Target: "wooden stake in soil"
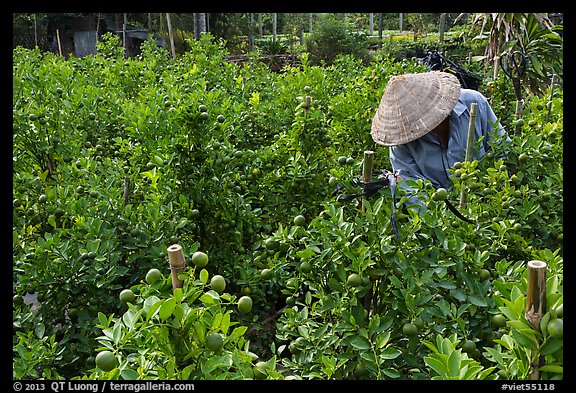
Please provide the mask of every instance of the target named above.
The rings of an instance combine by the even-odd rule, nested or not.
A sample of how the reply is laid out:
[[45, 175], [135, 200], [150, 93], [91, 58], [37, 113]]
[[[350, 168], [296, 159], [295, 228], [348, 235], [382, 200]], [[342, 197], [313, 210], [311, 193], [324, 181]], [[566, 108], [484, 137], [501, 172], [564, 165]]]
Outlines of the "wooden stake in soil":
[[546, 312], [546, 263], [541, 261], [535, 260], [528, 262], [528, 287], [525, 314], [526, 319], [530, 322], [534, 329], [540, 331], [540, 322], [542, 317]]
[[[516, 120], [520, 119], [522, 115], [523, 105], [523, 100], [517, 100], [516, 103], [515, 114], [515, 118]], [[521, 125], [517, 123], [515, 126], [515, 134], [516, 136], [520, 134]]]
[[[363, 177], [362, 179], [363, 183], [367, 183], [371, 182], [372, 177], [373, 163], [373, 151], [365, 151], [364, 153], [363, 168]], [[362, 209], [364, 212], [364, 205], [365, 197], [363, 197], [362, 200]]]
[[[466, 163], [472, 159], [472, 150], [474, 142], [474, 133], [475, 123], [477, 108], [477, 103], [473, 102], [470, 108], [470, 118], [467, 138], [467, 142], [465, 158]], [[460, 198], [460, 208], [466, 208], [466, 189], [463, 185]]]
[[129, 196], [130, 182], [130, 178], [129, 176], [125, 176], [124, 181], [124, 192], [123, 196], [124, 200], [124, 206], [126, 206], [129, 202]]
[[555, 82], [555, 78], [556, 74], [552, 74], [552, 75], [549, 100], [547, 104], [547, 109], [546, 122], [548, 122], [550, 118], [552, 107], [552, 101], [554, 92]]
[[184, 272], [186, 268], [186, 264], [184, 259], [184, 255], [181, 245], [175, 244], [167, 248], [169, 260], [172, 278], [172, 282], [173, 290], [177, 288], [183, 288], [183, 281], [178, 278], [178, 274]]
[[[525, 313], [525, 317], [535, 330], [541, 331], [540, 326], [541, 320], [546, 311], [546, 262], [534, 260], [528, 262], [528, 284]], [[531, 380], [539, 380], [539, 372], [538, 367], [544, 363], [541, 356], [534, 365], [531, 373], [528, 378]]]
[[61, 57], [62, 55], [62, 50], [60, 38], [59, 31], [59, 29], [56, 30], [57, 39], [59, 54]]

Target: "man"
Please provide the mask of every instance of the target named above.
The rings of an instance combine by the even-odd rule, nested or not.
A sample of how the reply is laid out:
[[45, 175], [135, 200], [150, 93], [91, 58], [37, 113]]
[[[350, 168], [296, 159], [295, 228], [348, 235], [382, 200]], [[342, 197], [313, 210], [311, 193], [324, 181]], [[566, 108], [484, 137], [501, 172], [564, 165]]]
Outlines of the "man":
[[[497, 121], [496, 117], [486, 98], [478, 91], [462, 88], [457, 77], [450, 73], [439, 71], [399, 75], [390, 78], [372, 123], [371, 135], [374, 141], [380, 145], [389, 147], [389, 156], [393, 171], [398, 171], [401, 180], [398, 184], [410, 193], [411, 187], [406, 184], [406, 180], [429, 179], [434, 187], [449, 189], [451, 182], [448, 170], [457, 162], [465, 161], [470, 115], [470, 107], [474, 101], [477, 105], [474, 132], [474, 153], [471, 159], [479, 159], [491, 150], [495, 126], [499, 135], [505, 135], [505, 130]], [[408, 195], [410, 203], [422, 204], [414, 197]], [[481, 141], [478, 147], [476, 142]]]

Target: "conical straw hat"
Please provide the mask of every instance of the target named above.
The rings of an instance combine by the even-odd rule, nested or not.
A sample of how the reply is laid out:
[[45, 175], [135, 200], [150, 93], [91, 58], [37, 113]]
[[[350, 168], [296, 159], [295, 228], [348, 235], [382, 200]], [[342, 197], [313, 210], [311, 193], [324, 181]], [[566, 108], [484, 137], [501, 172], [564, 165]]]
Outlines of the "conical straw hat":
[[392, 76], [389, 80], [372, 123], [371, 134], [374, 141], [382, 146], [393, 146], [403, 144], [415, 140], [428, 133], [442, 122], [450, 113], [455, 106], [459, 96], [461, 86], [457, 77], [452, 74], [440, 71], [432, 71], [421, 73], [405, 74], [397, 76]]

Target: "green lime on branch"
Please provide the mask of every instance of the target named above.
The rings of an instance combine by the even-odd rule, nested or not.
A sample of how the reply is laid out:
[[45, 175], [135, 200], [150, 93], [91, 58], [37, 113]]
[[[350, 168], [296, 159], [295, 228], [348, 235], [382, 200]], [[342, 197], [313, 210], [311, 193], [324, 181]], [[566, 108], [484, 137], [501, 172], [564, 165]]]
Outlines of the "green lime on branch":
[[263, 268], [260, 273], [260, 277], [265, 280], [267, 280], [271, 278], [272, 276], [272, 272], [270, 269], [266, 268]]
[[435, 201], [442, 201], [447, 199], [448, 195], [447, 189], [440, 187], [432, 194], [432, 199]]
[[294, 217], [294, 224], [297, 226], [303, 226], [305, 223], [305, 217], [302, 215], [296, 215], [298, 216]]
[[414, 323], [408, 322], [403, 325], [402, 330], [403, 334], [410, 337], [416, 336], [418, 332], [418, 328], [417, 327]]
[[122, 303], [134, 303], [135, 299], [135, 295], [133, 291], [130, 289], [125, 289], [120, 292], [119, 298]]
[[224, 342], [222, 335], [218, 333], [210, 333], [206, 338], [206, 348], [213, 351], [219, 351], [223, 348]]
[[266, 363], [262, 361], [258, 361], [253, 367], [253, 370], [254, 378], [258, 380], [263, 380], [267, 379]]
[[147, 272], [146, 277], [145, 279], [148, 284], [151, 284], [161, 279], [162, 279], [162, 274], [159, 269], [155, 268], [152, 268]]
[[113, 353], [109, 350], [105, 350], [98, 353], [95, 359], [96, 366], [103, 371], [108, 372], [112, 370], [117, 367], [117, 360]]
[[201, 251], [197, 251], [193, 253], [191, 260], [193, 264], [197, 267], [203, 267], [207, 265], [209, 259], [207, 254]]
[[347, 284], [353, 287], [357, 287], [361, 285], [362, 281], [362, 279], [360, 275], [356, 273], [351, 273], [347, 278]]
[[239, 311], [245, 314], [251, 312], [253, 306], [253, 302], [251, 298], [250, 297], [245, 295], [239, 298], [237, 305]]
[[220, 275], [214, 275], [211, 280], [210, 282], [211, 288], [215, 291], [219, 293], [223, 292], [226, 286], [226, 281], [224, 277]]
[[552, 338], [561, 339], [563, 338], [563, 319], [559, 318], [555, 318], [555, 319], [550, 320], [547, 326], [548, 333], [549, 333]]

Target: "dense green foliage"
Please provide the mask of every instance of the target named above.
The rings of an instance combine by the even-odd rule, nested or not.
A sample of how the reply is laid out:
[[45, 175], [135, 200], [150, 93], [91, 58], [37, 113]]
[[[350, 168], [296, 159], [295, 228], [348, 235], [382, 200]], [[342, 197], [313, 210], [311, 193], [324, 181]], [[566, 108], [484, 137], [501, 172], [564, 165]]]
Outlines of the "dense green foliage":
[[[552, 96], [530, 97], [524, 105], [522, 133], [487, 157], [453, 168], [454, 182], [448, 198], [457, 201], [462, 190], [467, 191], [467, 206], [460, 210], [476, 224], [463, 223], [433, 199], [430, 184], [414, 183], [427, 207], [420, 211], [401, 208], [405, 200], [400, 189], [396, 201], [399, 239], [391, 227], [391, 192], [386, 187], [371, 199], [340, 203], [333, 194], [335, 180], [348, 193], [358, 192], [352, 180], [361, 176], [364, 151], [374, 151], [374, 177], [389, 166], [387, 150], [373, 144], [368, 130], [388, 78], [396, 74], [425, 71], [421, 62], [378, 56], [367, 65], [352, 56], [337, 56], [331, 65], [316, 67], [302, 54], [300, 66], [272, 72], [258, 60], [242, 65], [227, 62], [225, 44], [206, 35], [176, 60], [148, 41], [138, 58], [124, 60], [119, 40], [112, 35], [99, 45], [99, 54], [80, 59], [18, 48], [13, 51], [13, 323], [14, 379], [526, 379], [535, 355], [543, 357], [542, 378], [563, 378], [563, 340], [545, 329], [549, 320], [563, 317], [557, 309], [563, 302], [563, 90], [557, 86]], [[539, 332], [523, 316], [527, 291], [526, 262], [535, 259], [547, 262], [547, 311]], [[511, 130], [520, 120], [513, 118], [515, 99], [508, 80], [503, 74], [483, 87], [504, 125]], [[188, 267], [181, 275], [183, 288], [172, 290], [167, 247], [176, 243], [183, 247]], [[105, 349], [115, 354], [117, 366], [107, 371], [96, 365], [96, 355]], [[209, 256], [207, 266], [195, 266], [190, 258], [198, 250]], [[210, 284], [216, 274], [226, 278], [225, 289], [217, 292]], [[236, 304], [244, 295], [253, 301], [248, 312]], [[23, 301], [25, 294], [38, 293], [38, 306]], [[153, 267], [162, 272], [159, 280], [146, 279]], [[119, 296], [125, 288], [134, 292], [134, 300]], [[493, 315], [504, 315], [504, 324], [494, 324]], [[359, 274], [360, 285], [348, 276]]]

